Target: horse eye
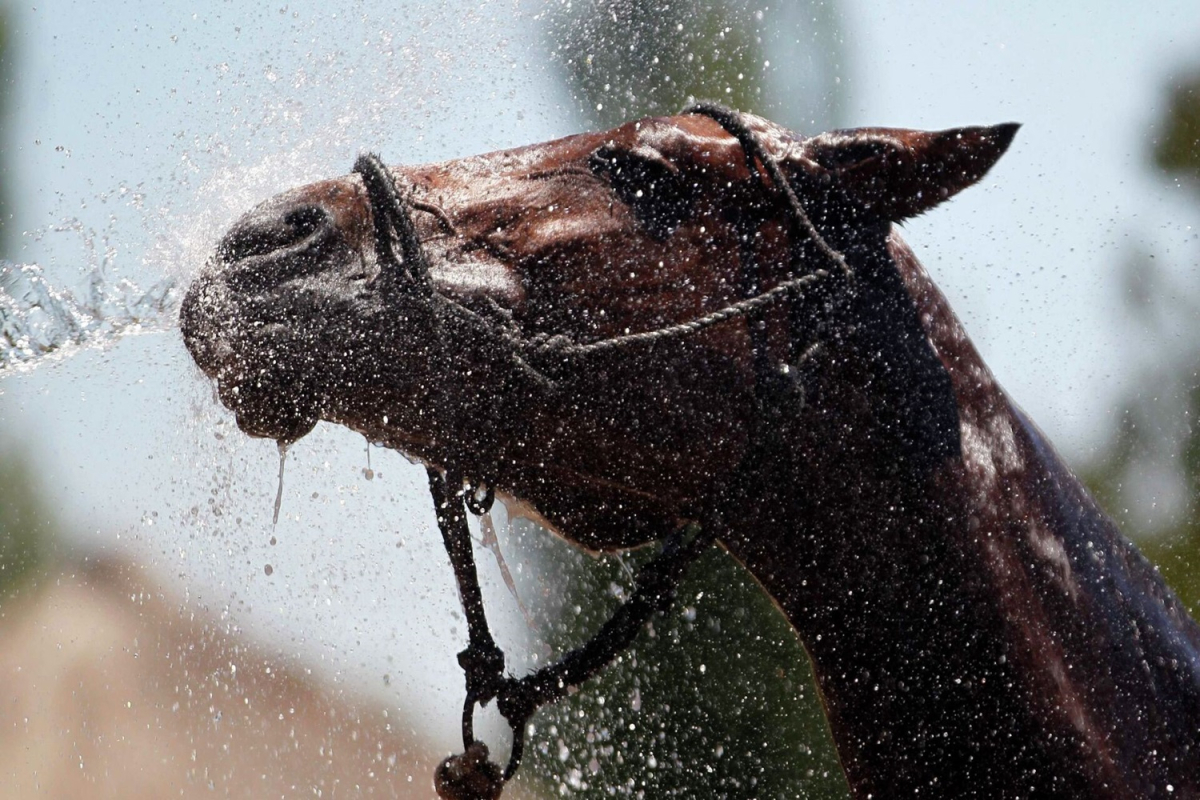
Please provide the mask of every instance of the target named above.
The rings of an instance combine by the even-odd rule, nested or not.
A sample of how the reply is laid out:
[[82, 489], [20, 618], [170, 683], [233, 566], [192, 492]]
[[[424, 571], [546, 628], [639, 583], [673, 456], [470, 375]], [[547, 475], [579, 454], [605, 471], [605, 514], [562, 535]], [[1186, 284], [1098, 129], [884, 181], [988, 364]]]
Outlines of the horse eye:
[[593, 173], [608, 180], [620, 200], [627, 205], [644, 228], [657, 239], [664, 239], [674, 232], [691, 211], [692, 201], [690, 188], [676, 167], [656, 151], [646, 148], [625, 149], [605, 144], [592, 153], [589, 159], [589, 167]]

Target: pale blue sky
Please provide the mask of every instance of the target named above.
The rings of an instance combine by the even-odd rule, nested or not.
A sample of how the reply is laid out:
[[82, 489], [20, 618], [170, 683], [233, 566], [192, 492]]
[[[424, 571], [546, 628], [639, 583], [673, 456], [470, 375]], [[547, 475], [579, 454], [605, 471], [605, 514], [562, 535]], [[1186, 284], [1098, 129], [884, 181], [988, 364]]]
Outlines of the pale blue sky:
[[[69, 286], [88, 272], [87, 251], [76, 234], [36, 234], [70, 216], [107, 237], [115, 274], [144, 282], [166, 274], [187, 281], [222, 230], [240, 213], [284, 186], [346, 171], [360, 149], [378, 150], [390, 161], [425, 161], [536, 141], [576, 130], [575, 111], [530, 35], [543, 4], [505, 0], [387, 3], [106, 3], [54, 0], [15, 10], [15, 35], [23, 56], [9, 142], [17, 163], [16, 227], [29, 232], [18, 260], [42, 264], [53, 279]], [[1123, 316], [1115, 270], [1136, 244], [1157, 250], [1169, 267], [1195, 281], [1197, 216], [1178, 188], [1144, 170], [1145, 154], [1169, 75], [1200, 62], [1200, 3], [1157, 3], [1153, 12], [1114, 3], [877, 3], [849, 0], [840, 4], [847, 123], [933, 128], [1014, 120], [1026, 123], [1012, 149], [981, 185], [906, 227], [908, 239], [946, 292], [1001, 381], [1071, 457], [1094, 447], [1121, 391], [1137, 384], [1141, 362], [1172, 347], [1172, 335], [1138, 333]], [[57, 504], [90, 549], [136, 553], [161, 575], [285, 649], [322, 662], [332, 674], [382, 690], [381, 673], [392, 673], [391, 697], [427, 711], [452, 747], [460, 679], [452, 668], [457, 641], [447, 641], [455, 600], [418, 470], [391, 453], [373, 453], [384, 478], [365, 482], [362, 440], [328, 427], [294, 447], [279, 528], [269, 527], [276, 463], [273, 445], [240, 436], [188, 360], [174, 330], [129, 339], [0, 382], [0, 428], [16, 432], [31, 448]], [[493, 574], [486, 576], [497, 607], [511, 606]], [[523, 635], [509, 608], [508, 635]]]

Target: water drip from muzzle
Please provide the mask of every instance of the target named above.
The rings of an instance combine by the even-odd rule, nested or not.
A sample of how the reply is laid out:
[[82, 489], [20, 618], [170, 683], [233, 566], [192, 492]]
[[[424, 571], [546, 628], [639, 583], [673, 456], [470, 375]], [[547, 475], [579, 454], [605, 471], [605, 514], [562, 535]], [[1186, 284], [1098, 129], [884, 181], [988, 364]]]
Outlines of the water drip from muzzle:
[[277, 442], [279, 457], [278, 480], [277, 491], [274, 502], [272, 524], [277, 525], [279, 517], [281, 506], [283, 490], [283, 482], [286, 459], [289, 443], [282, 441]]

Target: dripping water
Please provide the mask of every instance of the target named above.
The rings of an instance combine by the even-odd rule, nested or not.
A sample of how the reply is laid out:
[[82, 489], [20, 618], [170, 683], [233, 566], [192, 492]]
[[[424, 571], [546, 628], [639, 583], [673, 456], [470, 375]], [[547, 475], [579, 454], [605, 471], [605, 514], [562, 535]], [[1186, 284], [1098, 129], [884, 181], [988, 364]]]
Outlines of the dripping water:
[[281, 507], [283, 488], [283, 484], [286, 456], [289, 445], [282, 441], [277, 442], [279, 457], [278, 482], [273, 511], [273, 525], [277, 525]]
[[366, 466], [362, 472], [364, 478], [369, 481], [374, 479], [375, 473], [371, 466], [371, 441], [367, 438], [366, 445]]

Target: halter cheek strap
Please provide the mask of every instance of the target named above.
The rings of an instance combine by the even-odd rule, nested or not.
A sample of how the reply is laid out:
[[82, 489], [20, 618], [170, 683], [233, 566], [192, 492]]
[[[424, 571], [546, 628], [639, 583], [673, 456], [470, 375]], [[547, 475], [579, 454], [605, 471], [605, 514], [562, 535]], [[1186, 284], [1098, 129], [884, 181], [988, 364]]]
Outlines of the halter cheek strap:
[[[429, 485], [444, 543], [452, 564], [468, 626], [469, 644], [457, 657], [467, 680], [462, 725], [465, 755], [446, 760], [437, 771], [437, 791], [442, 798], [498, 798], [504, 782], [514, 775], [522, 757], [526, 724], [540, 706], [558, 699], [605, 667], [630, 644], [654, 612], [668, 608], [687, 569], [725, 529], [720, 510], [735, 496], [753, 468], [770, 450], [772, 431], [765, 421], [773, 387], [783, 370], [770, 362], [762, 314], [769, 305], [800, 295], [800, 290], [836, 275], [850, 279], [854, 275], [841, 253], [831, 248], [813, 225], [780, 166], [739, 112], [704, 102], [684, 111], [712, 118], [741, 143], [752, 176], [761, 164], [795, 229], [791, 254], [792, 277], [760, 292], [753, 233], [744, 234], [740, 255], [743, 299], [712, 313], [659, 329], [581, 343], [564, 336], [528, 337], [509, 327], [501, 327], [433, 289], [428, 262], [409, 210], [415, 203], [403, 197], [390, 170], [373, 153], [360, 156], [353, 169], [362, 178], [372, 212], [380, 288], [425, 305], [430, 320], [433, 356], [444, 357], [450, 349], [442, 333], [441, 314], [450, 314], [479, 332], [482, 340], [507, 349], [513, 362], [550, 387], [563, 365], [598, 352], [690, 336], [709, 327], [745, 316], [753, 346], [758, 412], [746, 461], [701, 509], [697, 520], [666, 534], [661, 552], [640, 571], [634, 593], [589, 641], [548, 666], [520, 679], [503, 675], [505, 657], [490, 633], [477, 578], [464, 504], [476, 516], [487, 512], [493, 499], [490, 486], [481, 499], [474, 486], [465, 491], [463, 477], [451, 467], [444, 472], [429, 467]], [[511, 755], [502, 775], [487, 759], [487, 748], [473, 737], [474, 707], [494, 701], [513, 730]], [[799, 275], [801, 239], [813, 242], [827, 266]], [[798, 341], [797, 320], [792, 314], [792, 339]]]

